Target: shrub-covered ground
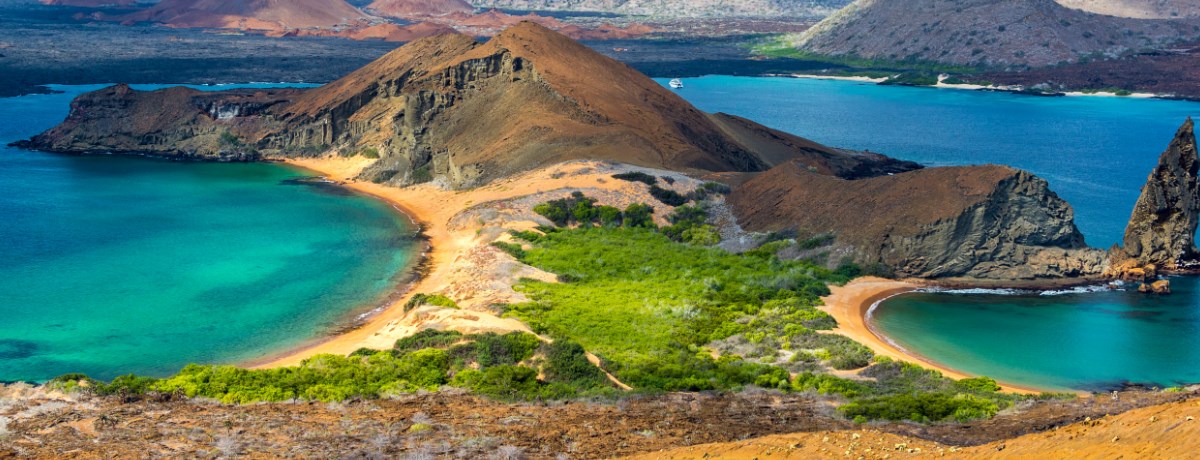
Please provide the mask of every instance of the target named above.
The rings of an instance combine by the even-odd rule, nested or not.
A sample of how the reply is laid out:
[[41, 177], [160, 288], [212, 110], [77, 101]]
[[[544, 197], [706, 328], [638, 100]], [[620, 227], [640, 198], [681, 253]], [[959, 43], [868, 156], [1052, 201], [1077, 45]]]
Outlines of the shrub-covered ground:
[[[605, 370], [638, 393], [717, 390], [738, 391], [751, 387], [820, 394], [839, 401], [841, 413], [852, 420], [960, 421], [990, 417], [1024, 397], [1002, 394], [993, 380], [981, 378], [955, 382], [917, 366], [874, 357], [869, 349], [843, 336], [827, 332], [837, 326], [831, 317], [817, 309], [830, 284], [844, 283], [862, 271], [849, 265], [833, 270], [806, 260], [784, 260], [778, 256], [785, 248], [810, 244], [784, 239], [738, 255], [717, 248], [719, 234], [708, 221], [707, 197], [720, 191], [707, 184], [674, 209], [663, 228], [655, 225], [650, 206], [635, 204], [622, 209], [596, 205], [596, 201], [578, 193], [534, 208], [557, 226], [514, 233], [514, 242], [495, 245], [525, 263], [557, 275], [558, 283], [524, 280], [515, 288], [527, 294], [529, 302], [506, 306], [506, 314], [523, 320], [544, 337], [524, 333], [464, 335], [456, 332], [428, 330], [398, 341], [391, 350], [360, 350], [348, 356], [319, 355], [293, 367], [251, 370], [228, 366], [189, 365], [176, 375], [162, 379], [128, 375], [106, 383], [78, 375], [63, 376], [51, 383], [61, 389], [127, 396], [154, 394], [212, 398], [229, 404], [268, 401], [373, 399], [453, 387], [505, 401], [613, 397], [622, 394], [605, 374]], [[456, 309], [455, 301], [440, 295], [417, 295], [406, 309], [421, 303]], [[860, 370], [853, 380], [832, 375], [830, 370]], [[625, 178], [640, 182], [658, 182], [649, 175]], [[599, 367], [588, 361], [587, 351], [602, 358]]]

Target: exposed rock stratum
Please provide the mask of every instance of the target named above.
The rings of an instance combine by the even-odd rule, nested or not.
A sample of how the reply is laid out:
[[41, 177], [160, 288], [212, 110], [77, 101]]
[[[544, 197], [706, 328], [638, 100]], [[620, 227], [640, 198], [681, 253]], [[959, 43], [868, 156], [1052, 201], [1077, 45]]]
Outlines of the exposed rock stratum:
[[22, 145], [47, 151], [72, 152], [110, 151], [217, 160], [249, 160], [272, 156], [311, 156], [333, 151], [379, 158], [361, 177], [376, 182], [401, 185], [437, 180], [454, 187], [469, 187], [536, 167], [576, 159], [598, 159], [687, 172], [726, 171], [759, 171], [798, 157], [832, 174], [855, 177], [906, 171], [920, 166], [879, 155], [842, 151], [731, 116], [703, 113], [655, 81], [560, 34], [533, 23], [521, 23], [482, 43], [464, 35], [448, 34], [415, 41], [330, 84], [307, 90], [243, 90], [207, 93], [180, 87], [144, 93], [122, 85], [79, 96], [65, 122]]
[[1048, 183], [1030, 173], [1002, 166], [976, 166], [933, 168], [858, 180], [849, 180], [818, 174], [796, 162], [788, 162], [756, 177], [735, 190], [729, 199], [743, 227], [758, 231], [795, 231], [803, 238], [829, 234], [852, 252], [852, 260], [862, 264], [885, 264], [899, 276], [930, 278], [970, 278], [986, 280], [1040, 280], [1097, 276], [1104, 268], [1105, 252], [1088, 248], [1073, 220], [1073, 208], [1048, 188]]
[[1179, 130], [1167, 150], [1160, 156], [1159, 163], [1150, 175], [1135, 206], [1123, 240], [1124, 247], [1114, 249], [1114, 258], [1131, 267], [1143, 267], [1152, 265], [1162, 270], [1173, 271], [1191, 266], [1200, 256], [1200, 252], [1195, 243], [1195, 237], [1200, 217], [1200, 167], [1193, 121], [1189, 118]]

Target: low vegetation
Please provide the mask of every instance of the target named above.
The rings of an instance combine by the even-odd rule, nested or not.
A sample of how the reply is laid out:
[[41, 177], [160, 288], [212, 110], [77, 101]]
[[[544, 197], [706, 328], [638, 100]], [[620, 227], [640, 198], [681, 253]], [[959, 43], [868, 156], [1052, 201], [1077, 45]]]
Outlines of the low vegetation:
[[[739, 255], [712, 247], [721, 237], [708, 222], [707, 201], [675, 207], [665, 227], [656, 226], [650, 205], [634, 204], [622, 211], [577, 193], [536, 206], [535, 211], [557, 225], [513, 233], [514, 242], [495, 244], [523, 262], [558, 275], [558, 283], [523, 279], [515, 288], [529, 296], [529, 302], [505, 306], [506, 315], [521, 319], [548, 340], [526, 333], [464, 335], [458, 332], [429, 330], [398, 340], [390, 350], [362, 349], [348, 356], [318, 355], [295, 367], [255, 370], [226, 366], [190, 365], [174, 376], [162, 379], [128, 375], [103, 383], [75, 373], [50, 382], [62, 390], [131, 397], [149, 394], [212, 398], [227, 403], [300, 400], [321, 401], [376, 398], [455, 387], [500, 400], [527, 400], [610, 397], [621, 394], [605, 371], [640, 393], [717, 390], [736, 391], [750, 386], [827, 395], [841, 402], [838, 410], [852, 420], [962, 421], [990, 417], [1024, 397], [999, 393], [999, 385], [986, 377], [955, 382], [932, 370], [875, 356], [867, 347], [829, 331], [837, 325], [832, 317], [817, 309], [830, 284], [844, 283], [863, 271], [851, 264], [833, 270], [806, 260], [783, 260], [777, 255], [783, 246], [820, 246], [829, 238], [822, 235], [803, 241], [781, 238]], [[417, 294], [404, 308], [426, 305], [457, 308], [453, 300], [441, 295]], [[860, 380], [832, 376], [829, 369], [859, 370]], [[719, 185], [704, 185], [704, 193], [723, 193]], [[599, 367], [588, 360], [587, 350], [600, 357]]]
[[[302, 400], [330, 402], [356, 398], [371, 399], [422, 391], [434, 391], [445, 385], [466, 388], [478, 394], [507, 400], [559, 399], [572, 397], [612, 395], [616, 392], [600, 370], [588, 362], [580, 345], [567, 341], [544, 343], [534, 335], [524, 333], [465, 335], [453, 332], [427, 330], [397, 342], [392, 350], [360, 350], [348, 356], [318, 355], [297, 366], [272, 369], [246, 369], [233, 366], [189, 365], [174, 376], [158, 379], [130, 375], [119, 377], [110, 382], [99, 382], [79, 374], [63, 375], [50, 384], [66, 391], [86, 391], [102, 395], [136, 396], [150, 393], [210, 398], [226, 403]], [[545, 378], [538, 379], [539, 371]]]

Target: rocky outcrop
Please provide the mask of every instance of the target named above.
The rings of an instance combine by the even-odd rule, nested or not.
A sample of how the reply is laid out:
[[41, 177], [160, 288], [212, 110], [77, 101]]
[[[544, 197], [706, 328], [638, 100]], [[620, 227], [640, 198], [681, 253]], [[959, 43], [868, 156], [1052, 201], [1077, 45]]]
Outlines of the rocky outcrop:
[[242, 90], [210, 92], [178, 87], [149, 92], [132, 90], [128, 85], [117, 85], [78, 96], [72, 103], [69, 115], [61, 124], [27, 141], [16, 143], [21, 147], [60, 152], [87, 153], [121, 152], [181, 158], [221, 161], [249, 161], [261, 158], [257, 147], [241, 140], [251, 134], [262, 130], [269, 119], [262, 115], [300, 95], [303, 91], [294, 89]]
[[1124, 246], [1113, 249], [1114, 269], [1110, 276], [1128, 279], [1143, 274], [1153, 277], [1156, 270], [1171, 272], [1196, 267], [1200, 252], [1195, 243], [1195, 237], [1200, 218], [1200, 163], [1193, 123], [1190, 117], [1179, 130], [1167, 150], [1160, 156], [1159, 163], [1150, 175], [1135, 206], [1123, 240]]
[[1146, 50], [1156, 50], [1199, 35], [1194, 27], [1200, 25], [1196, 19], [1161, 20], [1130, 19], [1091, 13], [1065, 7], [1051, 0], [858, 0], [790, 40], [791, 44], [805, 51], [819, 54], [885, 60], [910, 60], [999, 67], [1022, 66], [1041, 67], [1076, 61], [1085, 56], [1118, 57]]
[[819, 174], [793, 160], [738, 186], [729, 199], [742, 226], [753, 231], [795, 231], [802, 238], [831, 234], [837, 245], [845, 248], [853, 261], [866, 265], [882, 264], [904, 277], [1034, 281], [1095, 276], [1104, 271], [1105, 252], [1088, 248], [1073, 221], [1073, 209], [1049, 189], [1046, 182], [1030, 173], [1000, 166], [932, 168], [859, 180], [847, 180]]
[[73, 105], [71, 114], [64, 123], [32, 139], [26, 146], [59, 152], [124, 151], [158, 155], [226, 159], [231, 155], [302, 156], [332, 151], [380, 157], [362, 174], [365, 179], [399, 186], [435, 180], [452, 187], [468, 187], [540, 166], [575, 159], [599, 159], [685, 172], [760, 171], [797, 157], [818, 169], [835, 174], [873, 175], [912, 169], [918, 166], [876, 155], [848, 153], [734, 117], [705, 114], [651, 79], [564, 36], [536, 24], [522, 23], [481, 44], [464, 35], [450, 34], [415, 41], [330, 84], [309, 90], [240, 91], [208, 93], [179, 88], [143, 93], [121, 86], [83, 95]]

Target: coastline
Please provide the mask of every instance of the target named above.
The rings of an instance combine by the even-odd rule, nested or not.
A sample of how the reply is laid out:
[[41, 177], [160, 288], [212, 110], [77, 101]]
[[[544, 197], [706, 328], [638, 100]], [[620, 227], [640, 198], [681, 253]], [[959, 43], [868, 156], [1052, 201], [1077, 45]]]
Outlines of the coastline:
[[[1087, 92], [1076, 90], [1058, 92], [1052, 95], [1071, 97], [1104, 97], [1138, 99], [1173, 99], [1178, 97], [1171, 94], [1165, 94], [1138, 92], [1123, 95], [1107, 92]], [[1011, 85], [1001, 86], [986, 86], [975, 84], [946, 84], [940, 77], [937, 84], [925, 86], [907, 85], [912, 87], [972, 91], [994, 91], [1021, 94], [1025, 88]], [[884, 82], [888, 78], [874, 78], [863, 76], [840, 76], [813, 74], [768, 74], [764, 77], [782, 77], [804, 79], [846, 81], [877, 84]]]
[[416, 234], [423, 241], [421, 253], [411, 268], [412, 273], [386, 299], [382, 306], [365, 313], [362, 319], [330, 333], [313, 338], [298, 346], [287, 348], [280, 352], [238, 364], [245, 367], [257, 369], [299, 365], [302, 360], [318, 354], [350, 354], [370, 341], [370, 336], [394, 321], [405, 316], [404, 304], [414, 294], [429, 286], [432, 273], [436, 270], [439, 261], [446, 260], [446, 232], [430, 232], [432, 225], [425, 218], [428, 214], [408, 200], [386, 193], [382, 185], [357, 181], [353, 178], [365, 163], [325, 161], [318, 159], [283, 159], [278, 162], [324, 177], [339, 186], [384, 202], [409, 218], [417, 229]]
[[[355, 179], [361, 170], [375, 161], [359, 157], [326, 156], [318, 158], [272, 159], [283, 164], [309, 171], [350, 190], [381, 200], [405, 214], [418, 225], [427, 245], [415, 279], [398, 288], [383, 307], [373, 310], [360, 321], [328, 334], [266, 356], [241, 362], [240, 366], [259, 369], [296, 365], [317, 354], [347, 355], [361, 348], [390, 349], [397, 339], [409, 336], [427, 328], [453, 329], [465, 333], [532, 331], [527, 325], [513, 318], [499, 317], [493, 305], [527, 300], [512, 288], [519, 278], [531, 278], [554, 281], [555, 275], [527, 266], [514, 266], [503, 252], [491, 246], [491, 242], [508, 237], [506, 230], [534, 228], [537, 224], [520, 215], [507, 214], [512, 209], [503, 204], [506, 200], [555, 195], [571, 189], [586, 189], [598, 195], [629, 196], [638, 188], [629, 182], [612, 180], [613, 166], [603, 162], [583, 161], [562, 163], [501, 179], [470, 190], [444, 190], [431, 183], [399, 188]], [[452, 298], [460, 308], [447, 308], [427, 306], [406, 310], [406, 303], [417, 293], [439, 293]], [[663, 207], [655, 215], [668, 215], [667, 208]], [[686, 180], [686, 176], [679, 175], [676, 180]]]
[[[918, 365], [927, 369], [935, 370], [950, 378], [957, 380], [976, 376], [954, 369], [902, 348], [892, 343], [879, 333], [870, 323], [870, 312], [885, 300], [926, 287], [928, 283], [918, 280], [899, 281], [873, 277], [863, 277], [855, 279], [843, 286], [830, 286], [831, 294], [822, 299], [825, 305], [818, 308], [834, 317], [839, 326], [831, 332], [843, 335], [867, 346], [877, 355]], [[1023, 394], [1039, 394], [1045, 392], [1062, 392], [1057, 389], [1042, 389], [997, 381], [1002, 391]]]

